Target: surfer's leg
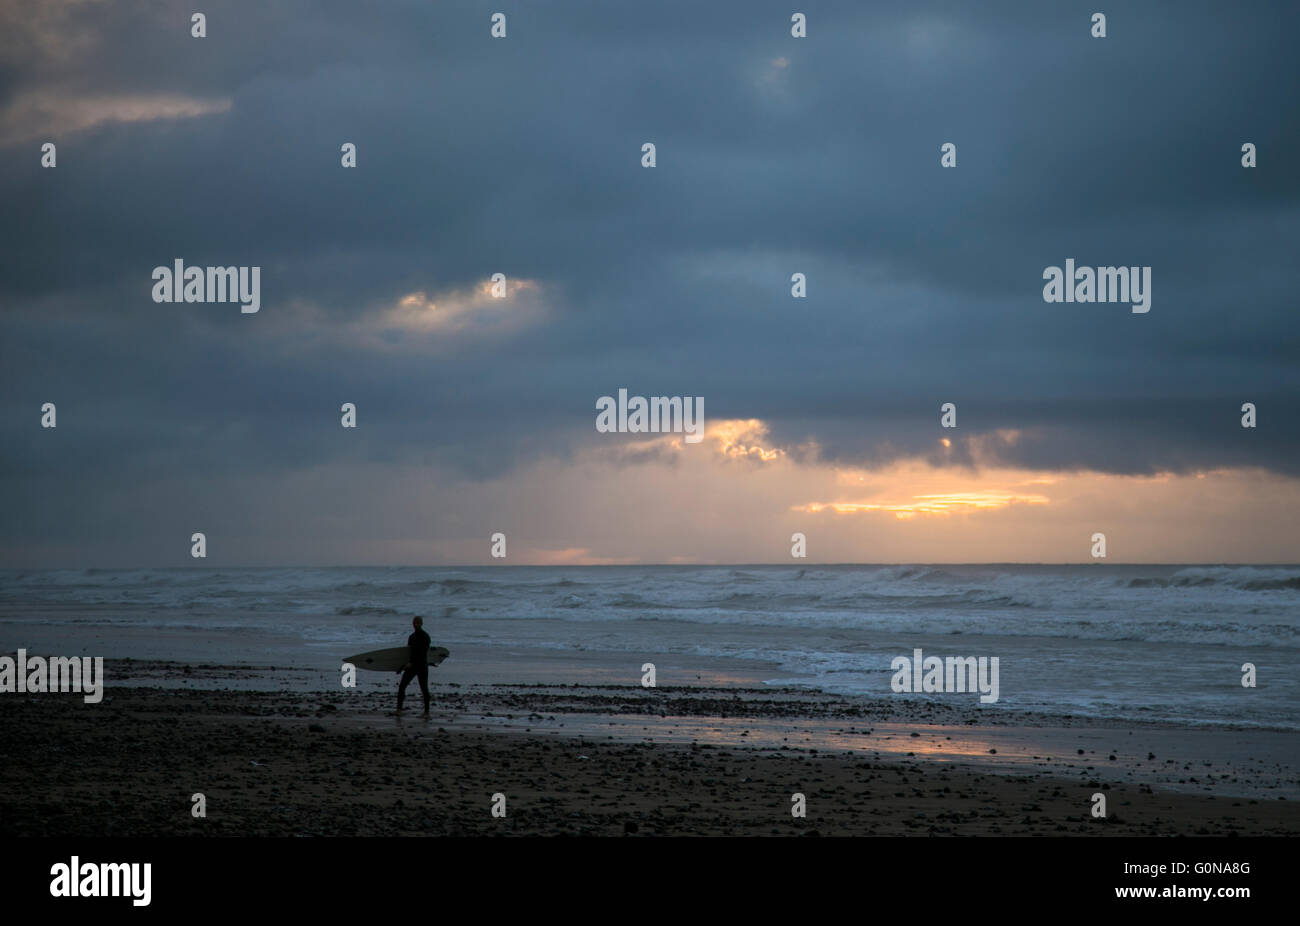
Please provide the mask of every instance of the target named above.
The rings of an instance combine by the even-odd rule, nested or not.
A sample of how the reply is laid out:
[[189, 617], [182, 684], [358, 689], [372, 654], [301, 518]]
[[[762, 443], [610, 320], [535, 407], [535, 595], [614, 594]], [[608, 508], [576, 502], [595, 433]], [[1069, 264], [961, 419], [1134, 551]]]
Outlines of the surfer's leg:
[[400, 712], [403, 703], [405, 690], [416, 673], [414, 669], [408, 668], [403, 673], [399, 686], [397, 698], [397, 708]]
[[418, 678], [420, 687], [423, 697], [425, 716], [429, 713], [430, 698], [428, 686], [428, 667], [426, 666], [419, 671]]

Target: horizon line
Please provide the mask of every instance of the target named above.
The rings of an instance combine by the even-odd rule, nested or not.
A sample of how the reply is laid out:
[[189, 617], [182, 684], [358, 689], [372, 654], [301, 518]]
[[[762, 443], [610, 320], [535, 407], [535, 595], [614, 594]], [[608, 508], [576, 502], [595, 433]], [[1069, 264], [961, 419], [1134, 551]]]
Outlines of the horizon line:
[[0, 566], [0, 571], [112, 570], [231, 569], [352, 569], [387, 568], [416, 569], [513, 568], [561, 569], [566, 568], [665, 568], [670, 567], [693, 568], [764, 568], [941, 566], [1140, 566], [1292, 568], [1300, 568], [1299, 562], [1149, 562], [1141, 561], [1119, 562], [1100, 562], [1093, 560], [1052, 562], [1036, 561], [967, 561], [815, 562], [803, 564], [778, 562], [708, 562], [688, 563], [674, 562], [603, 563], [490, 563], [410, 564], [341, 563], [329, 564], [229, 564], [81, 566]]

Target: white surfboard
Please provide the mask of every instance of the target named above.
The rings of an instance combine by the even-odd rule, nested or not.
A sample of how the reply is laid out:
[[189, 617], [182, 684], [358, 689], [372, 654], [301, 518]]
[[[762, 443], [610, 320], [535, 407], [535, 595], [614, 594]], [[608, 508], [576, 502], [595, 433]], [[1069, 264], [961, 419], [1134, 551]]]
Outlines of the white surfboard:
[[[404, 646], [367, 652], [344, 658], [344, 662], [352, 664], [361, 669], [392, 672], [401, 671], [410, 659], [409, 648]], [[448, 649], [431, 645], [428, 656], [428, 663], [431, 668], [438, 665], [450, 654]]]

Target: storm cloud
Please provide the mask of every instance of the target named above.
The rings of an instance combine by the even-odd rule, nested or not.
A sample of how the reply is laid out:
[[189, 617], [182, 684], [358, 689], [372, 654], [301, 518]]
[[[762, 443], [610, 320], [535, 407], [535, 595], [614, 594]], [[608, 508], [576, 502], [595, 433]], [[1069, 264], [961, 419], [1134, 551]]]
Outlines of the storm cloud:
[[[298, 492], [320, 467], [372, 474], [424, 466], [467, 482], [506, 479], [543, 459], [565, 466], [598, 447], [594, 400], [623, 386], [642, 395], [703, 395], [710, 419], [761, 419], [773, 443], [832, 466], [881, 467], [900, 460], [1138, 476], [1251, 466], [1287, 479], [1300, 475], [1300, 328], [1295, 321], [1299, 176], [1290, 166], [1300, 115], [1292, 46], [1300, 20], [1296, 4], [1129, 4], [1110, 12], [1106, 39], [1089, 35], [1092, 7], [1071, 3], [821, 3], [808, 5], [808, 38], [790, 37], [790, 3], [412, 3], [372, 6], [326, 2], [206, 3], [207, 38], [190, 37], [190, 8], [167, 2], [9, 4], [0, 15], [0, 196], [6, 204], [0, 279], [0, 549], [34, 548], [73, 562], [118, 541], [149, 549], [161, 524], [146, 500], [216, 517], [256, 482], [287, 522], [318, 508], [331, 491]], [[262, 308], [152, 302], [151, 270], [179, 258], [190, 264], [261, 266]], [[1042, 270], [1070, 258], [1082, 265], [1152, 266], [1153, 306], [1044, 303]], [[941, 403], [959, 408], [952, 453], [934, 458]], [[289, 531], [279, 559], [310, 558], [311, 543]], [[512, 295], [497, 307], [481, 288], [499, 271]], [[340, 403], [357, 403], [361, 427], [339, 428]], [[43, 402], [58, 405], [58, 429], [38, 427]], [[489, 14], [506, 13], [508, 37], [491, 38]], [[1240, 427], [1242, 403], [1258, 406], [1259, 428]], [[40, 145], [57, 143], [58, 167], [40, 167]], [[942, 143], [957, 144], [958, 167], [939, 167]], [[342, 143], [357, 144], [357, 169], [340, 167]], [[1241, 167], [1242, 143], [1257, 145], [1259, 167]], [[807, 275], [807, 299], [790, 298], [794, 272]], [[657, 167], [641, 167], [642, 143], [657, 145]], [[129, 486], [135, 509], [109, 504]]]

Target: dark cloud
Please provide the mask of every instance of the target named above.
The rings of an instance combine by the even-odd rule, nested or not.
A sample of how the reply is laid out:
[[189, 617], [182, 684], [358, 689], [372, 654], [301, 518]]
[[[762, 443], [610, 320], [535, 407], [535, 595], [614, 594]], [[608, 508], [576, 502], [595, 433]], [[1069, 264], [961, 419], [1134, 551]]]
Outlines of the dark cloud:
[[[290, 472], [322, 462], [438, 463], [483, 479], [594, 440], [594, 398], [625, 386], [644, 394], [702, 394], [709, 417], [764, 418], [780, 443], [817, 442], [827, 458], [860, 464], [934, 452], [940, 403], [957, 402], [962, 437], [1016, 429], [1018, 442], [986, 445], [1005, 463], [1126, 473], [1252, 465], [1295, 475], [1300, 454], [1300, 330], [1293, 320], [1300, 178], [1289, 166], [1300, 114], [1291, 43], [1300, 23], [1295, 4], [1144, 4], [1111, 12], [1108, 39], [1088, 37], [1090, 9], [1076, 4], [820, 3], [808, 6], [809, 39], [789, 38], [789, 3], [505, 4], [510, 37], [495, 42], [482, 4], [206, 3], [209, 38], [189, 38], [189, 10], [173, 3], [53, 4], [6, 12], [0, 84], [0, 194], [13, 220], [0, 229], [0, 467], [10, 535], [42, 531], [36, 497], [55, 483], [84, 503], [128, 476], [141, 483], [238, 471]], [[464, 291], [498, 271], [539, 283], [542, 319], [503, 331], [366, 336], [404, 293]], [[197, 264], [255, 264], [263, 267], [262, 313], [246, 318], [233, 306], [154, 305], [149, 272], [178, 256]], [[59, 168], [40, 169], [31, 100], [65, 120], [73, 105], [163, 95], [229, 103], [229, 110], [192, 118], [106, 123], [58, 135]], [[1042, 269], [1073, 256], [1081, 265], [1152, 265], [1153, 310], [1137, 316], [1121, 305], [1051, 305], [1041, 301]], [[339, 402], [358, 402], [365, 427], [340, 441]], [[43, 401], [59, 403], [58, 435], [34, 430]], [[1259, 430], [1238, 427], [1242, 401], [1259, 404]], [[939, 144], [958, 143], [959, 168], [939, 169]], [[790, 273], [808, 273], [809, 298], [790, 299]], [[359, 145], [359, 169], [338, 166], [342, 142]], [[1238, 166], [1242, 141], [1259, 145], [1259, 168]], [[639, 167], [641, 142], [657, 143], [659, 167]]]

